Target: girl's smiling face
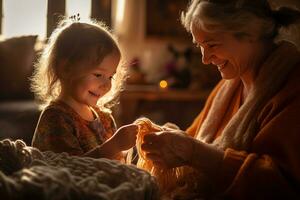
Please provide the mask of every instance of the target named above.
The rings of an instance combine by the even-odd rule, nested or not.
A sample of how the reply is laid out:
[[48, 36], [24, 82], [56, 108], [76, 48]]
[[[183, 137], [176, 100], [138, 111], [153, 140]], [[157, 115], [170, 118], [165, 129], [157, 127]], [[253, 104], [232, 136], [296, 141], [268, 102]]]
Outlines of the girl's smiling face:
[[240, 77], [248, 70], [253, 70], [256, 65], [259, 58], [257, 54], [257, 46], [256, 42], [252, 42], [249, 38], [238, 38], [233, 35], [233, 33], [227, 32], [207, 32], [196, 26], [192, 24], [191, 30], [194, 42], [201, 48], [202, 59], [203, 64], [211, 64], [216, 65], [223, 79], [231, 79], [235, 78]]
[[121, 57], [117, 54], [113, 53], [106, 56], [100, 64], [92, 68], [86, 67], [91, 69], [81, 75], [75, 77], [70, 83], [68, 87], [62, 87], [65, 88], [64, 94], [68, 96], [78, 103], [90, 106], [95, 106], [100, 98], [110, 91], [111, 87], [111, 81], [115, 73]]

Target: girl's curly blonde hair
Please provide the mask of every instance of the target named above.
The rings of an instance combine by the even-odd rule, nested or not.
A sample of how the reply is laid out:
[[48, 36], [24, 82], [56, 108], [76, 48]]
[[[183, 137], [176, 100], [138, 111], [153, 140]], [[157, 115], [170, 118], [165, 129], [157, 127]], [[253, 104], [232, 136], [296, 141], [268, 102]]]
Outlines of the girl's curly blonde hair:
[[31, 78], [31, 88], [42, 109], [59, 96], [61, 89], [61, 82], [63, 77], [71, 77], [83, 69], [77, 69], [75, 63], [82, 62], [87, 62], [89, 66], [95, 66], [100, 64], [105, 57], [113, 53], [121, 56], [120, 59], [119, 65], [112, 81], [112, 86], [110, 91], [99, 100], [98, 105], [100, 108], [109, 109], [112, 107], [117, 99], [118, 95], [127, 76], [127, 71], [124, 64], [122, 63], [121, 54], [118, 44], [112, 33], [109, 30], [103, 23], [90, 20], [85, 22], [72, 20], [68, 18], [61, 20], [57, 28], [53, 32], [50, 37], [38, 60], [35, 64], [35, 70], [33, 75]]

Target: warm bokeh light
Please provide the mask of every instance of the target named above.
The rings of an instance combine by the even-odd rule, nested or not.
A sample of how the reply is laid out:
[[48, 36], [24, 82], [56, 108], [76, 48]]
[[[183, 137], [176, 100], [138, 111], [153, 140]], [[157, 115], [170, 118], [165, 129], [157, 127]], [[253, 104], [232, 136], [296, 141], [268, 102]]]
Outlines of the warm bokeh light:
[[168, 87], [168, 82], [165, 80], [161, 80], [159, 83], [160, 88], [164, 89]]

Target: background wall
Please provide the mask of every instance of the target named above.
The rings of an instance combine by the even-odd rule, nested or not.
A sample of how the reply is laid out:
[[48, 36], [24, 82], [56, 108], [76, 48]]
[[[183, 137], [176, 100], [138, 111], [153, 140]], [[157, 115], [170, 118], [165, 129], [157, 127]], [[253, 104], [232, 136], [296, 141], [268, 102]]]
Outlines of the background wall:
[[[120, 40], [126, 60], [129, 62], [135, 58], [139, 58], [142, 68], [147, 71], [149, 81], [155, 81], [160, 78], [158, 74], [161, 74], [162, 66], [170, 56], [167, 47], [169, 44], [173, 44], [177, 49], [182, 50], [186, 48], [194, 46], [190, 39], [185, 39], [189, 37], [188, 33], [186, 33], [186, 37], [177, 37], [171, 34], [168, 36], [151, 36], [147, 35], [147, 21], [152, 20], [147, 18], [147, 16], [152, 16], [146, 13], [150, 12], [148, 3], [152, 0], [128, 0], [123, 2], [125, 2], [123, 20], [117, 22], [115, 18], [113, 20], [113, 26]], [[281, 32], [283, 36], [280, 39], [287, 37], [299, 47], [300, 47], [300, 25], [291, 27], [289, 30], [282, 30]], [[294, 6], [300, 9], [300, 0], [269, 0], [273, 8], [277, 8], [281, 6]], [[180, 13], [179, 11], [177, 19], [170, 15], [166, 15], [166, 17], [173, 17], [167, 20], [171, 23], [176, 23], [180, 24]], [[117, 0], [113, 0], [113, 17], [116, 12], [116, 4]], [[182, 5], [182, 11], [187, 7]], [[201, 56], [199, 51], [198, 57]]]

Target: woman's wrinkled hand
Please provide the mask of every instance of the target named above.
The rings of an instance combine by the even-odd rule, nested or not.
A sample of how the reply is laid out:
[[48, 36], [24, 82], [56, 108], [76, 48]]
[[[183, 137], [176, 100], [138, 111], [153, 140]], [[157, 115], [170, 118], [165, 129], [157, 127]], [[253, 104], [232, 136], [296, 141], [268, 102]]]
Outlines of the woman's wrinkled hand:
[[185, 134], [182, 130], [169, 130], [153, 133], [148, 134], [144, 136], [144, 141], [141, 146], [142, 150], [146, 152], [146, 158], [152, 160], [154, 165], [158, 166], [162, 168], [171, 168], [185, 165], [189, 162], [192, 157], [194, 149], [194, 139]]
[[120, 127], [112, 137], [111, 139], [115, 146], [121, 151], [127, 150], [135, 146], [137, 137], [138, 130], [138, 126], [134, 124], [130, 124]]

